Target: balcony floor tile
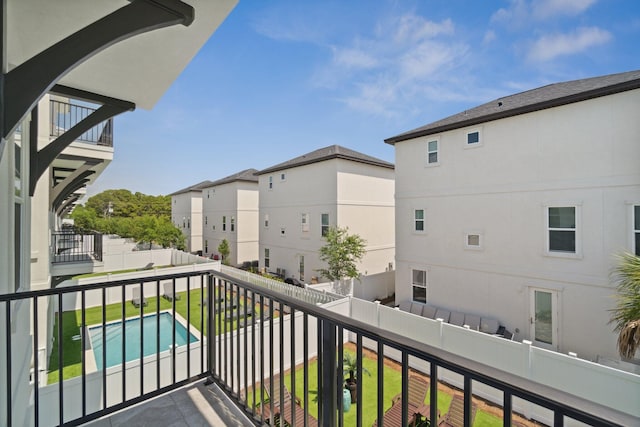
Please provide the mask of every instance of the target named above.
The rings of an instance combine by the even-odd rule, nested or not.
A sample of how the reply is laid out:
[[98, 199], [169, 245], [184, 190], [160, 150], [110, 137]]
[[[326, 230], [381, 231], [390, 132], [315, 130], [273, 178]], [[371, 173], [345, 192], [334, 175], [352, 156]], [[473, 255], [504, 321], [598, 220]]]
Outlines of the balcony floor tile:
[[150, 400], [87, 424], [85, 425], [90, 427], [143, 426], [177, 426], [194, 427], [219, 426], [240, 427], [247, 426], [252, 424], [215, 384], [205, 386], [203, 380]]

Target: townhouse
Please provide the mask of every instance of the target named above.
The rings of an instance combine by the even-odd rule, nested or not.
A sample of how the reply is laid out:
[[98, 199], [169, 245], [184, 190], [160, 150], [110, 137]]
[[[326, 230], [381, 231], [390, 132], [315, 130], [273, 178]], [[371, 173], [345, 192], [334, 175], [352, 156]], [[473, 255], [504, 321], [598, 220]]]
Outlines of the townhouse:
[[202, 188], [203, 224], [203, 256], [220, 257], [218, 249], [223, 240], [227, 240], [230, 251], [227, 261], [231, 265], [239, 265], [245, 263], [250, 263], [258, 260], [258, 198], [258, 180], [255, 169], [247, 169], [216, 181], [207, 186]]
[[558, 83], [501, 98], [385, 140], [396, 148], [396, 301], [414, 301], [442, 306], [452, 310], [497, 318], [515, 334], [516, 340], [528, 339], [538, 346], [562, 352], [576, 352], [580, 357], [616, 356], [616, 336], [609, 322], [615, 291], [608, 275], [616, 262], [614, 255], [623, 251], [640, 252], [640, 145], [637, 138], [640, 133], [640, 70], [617, 74]]
[[171, 198], [171, 218], [174, 225], [180, 229], [185, 239], [185, 250], [192, 253], [202, 253], [203, 247], [203, 212], [202, 189], [211, 185], [211, 181], [206, 180], [196, 184], [182, 189], [170, 194]]
[[275, 272], [286, 278], [293, 278], [308, 283], [316, 280], [323, 281], [316, 270], [327, 267], [319, 258], [318, 250], [327, 243], [323, 236], [330, 226], [347, 227], [350, 234], [357, 234], [366, 240], [366, 254], [358, 267], [362, 275], [379, 273], [394, 268], [394, 164], [336, 145], [332, 145], [303, 155], [257, 172], [259, 192], [259, 266], [267, 271]]

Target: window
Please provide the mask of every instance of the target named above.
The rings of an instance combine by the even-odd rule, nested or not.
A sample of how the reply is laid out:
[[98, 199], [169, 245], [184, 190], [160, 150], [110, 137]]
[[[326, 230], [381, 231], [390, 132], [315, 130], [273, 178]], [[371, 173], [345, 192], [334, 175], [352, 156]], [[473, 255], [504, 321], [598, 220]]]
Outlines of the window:
[[269, 216], [270, 215], [266, 214], [264, 216], [264, 227], [267, 228], [269, 227]]
[[438, 164], [439, 160], [438, 140], [433, 140], [435, 141], [429, 141], [427, 144], [427, 164], [429, 165], [433, 165]]
[[231, 216], [230, 221], [230, 231], [233, 232], [235, 231], [235, 217], [233, 216]]
[[412, 300], [416, 302], [426, 303], [427, 301], [426, 289], [427, 285], [427, 277], [426, 279], [427, 272], [424, 270], [418, 270], [412, 269]]
[[285, 173], [281, 173], [280, 176], [281, 181], [284, 181], [286, 179], [286, 175]]
[[208, 250], [208, 240], [205, 240], [205, 245], [204, 249], [205, 253], [206, 253], [210, 252]]
[[268, 188], [271, 189], [273, 188], [273, 176], [269, 176], [268, 179]]
[[307, 213], [303, 213], [301, 217], [301, 222], [302, 232], [308, 232], [309, 230], [309, 214]]
[[467, 145], [469, 146], [474, 145], [480, 145], [480, 132], [476, 130], [477, 131], [468, 132], [467, 135]]
[[321, 215], [321, 234], [323, 237], [327, 235], [329, 228], [329, 214], [325, 213]]
[[222, 231], [226, 231], [226, 216], [223, 216], [222, 219]]
[[270, 252], [269, 248], [265, 248], [264, 251], [264, 264], [265, 268], [269, 268], [270, 266]]
[[481, 232], [473, 231], [465, 233], [465, 238], [464, 245], [465, 249], [477, 250], [481, 250], [483, 247], [483, 235]]
[[188, 218], [187, 221], [187, 228], [190, 228], [190, 218]]
[[305, 266], [304, 257], [305, 256], [301, 255], [299, 257], [299, 280], [304, 281], [305, 279]]
[[634, 251], [635, 255], [640, 256], [640, 205], [633, 206], [634, 228]]
[[550, 207], [547, 208], [548, 232], [548, 244], [547, 249], [549, 252], [572, 253], [576, 253], [576, 206]]
[[424, 209], [415, 209], [414, 212], [414, 231], [419, 232], [424, 232], [425, 230], [424, 217]]
[[205, 216], [205, 225], [209, 224], [208, 223], [208, 218], [209, 217]]

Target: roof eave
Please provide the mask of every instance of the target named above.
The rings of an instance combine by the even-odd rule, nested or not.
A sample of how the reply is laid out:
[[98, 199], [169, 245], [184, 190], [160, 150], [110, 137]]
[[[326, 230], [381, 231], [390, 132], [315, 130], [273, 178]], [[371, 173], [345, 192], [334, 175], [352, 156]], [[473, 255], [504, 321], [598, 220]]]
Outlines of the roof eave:
[[399, 135], [384, 140], [385, 143], [392, 145], [399, 142], [440, 133], [448, 131], [476, 125], [487, 122], [551, 108], [605, 96], [623, 92], [640, 88], [640, 79], [636, 79], [608, 86], [574, 94], [520, 107], [494, 113], [453, 123]]

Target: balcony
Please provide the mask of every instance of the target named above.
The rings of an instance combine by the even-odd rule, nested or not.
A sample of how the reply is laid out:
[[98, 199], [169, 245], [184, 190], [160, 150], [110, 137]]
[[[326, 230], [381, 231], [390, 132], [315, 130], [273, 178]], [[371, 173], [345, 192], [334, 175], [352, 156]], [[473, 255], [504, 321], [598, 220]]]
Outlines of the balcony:
[[[232, 412], [256, 425], [340, 426], [347, 425], [419, 425], [424, 419], [441, 420], [456, 411], [460, 425], [469, 426], [481, 419], [489, 425], [538, 425], [528, 420], [525, 413], [546, 413], [550, 424], [560, 426], [580, 422], [590, 425], [637, 425], [636, 417], [596, 403], [348, 317], [349, 299], [322, 292], [213, 271], [205, 271], [58, 288], [0, 296], [0, 315], [5, 321], [0, 331], [0, 390], [0, 425], [82, 425], [101, 418], [97, 425], [161, 417], [160, 425], [170, 425], [188, 416], [184, 408], [195, 407], [202, 417], [223, 417]], [[358, 379], [353, 403], [343, 384], [349, 375], [340, 362], [348, 355], [356, 361], [353, 374]], [[31, 384], [21, 384], [20, 368], [26, 364], [32, 369]], [[462, 387], [456, 387], [441, 380], [452, 375], [460, 376]], [[500, 397], [496, 403], [486, 400], [487, 390]], [[415, 401], [416, 388], [422, 392]]]
[[71, 231], [53, 232], [51, 236], [51, 250], [52, 276], [65, 276], [90, 273], [94, 271], [95, 264], [102, 262], [103, 252], [103, 235], [97, 232], [81, 233]]
[[[91, 114], [97, 109], [79, 104], [62, 101], [58, 99], [50, 99], [50, 136], [52, 139], [60, 136]], [[92, 128], [81, 134], [76, 140], [80, 142], [109, 147], [113, 147], [113, 117]]]

